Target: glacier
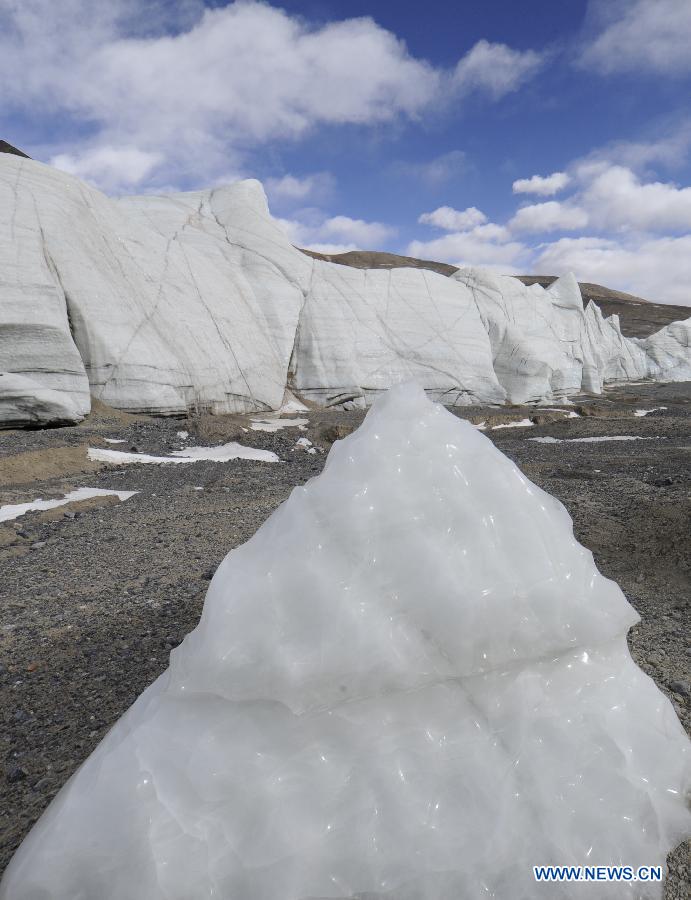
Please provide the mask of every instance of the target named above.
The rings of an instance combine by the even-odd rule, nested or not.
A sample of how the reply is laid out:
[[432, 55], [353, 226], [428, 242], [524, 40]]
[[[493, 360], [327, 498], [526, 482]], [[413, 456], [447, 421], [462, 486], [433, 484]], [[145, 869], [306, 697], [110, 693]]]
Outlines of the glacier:
[[[628, 654], [626, 632], [639, 618], [617, 585], [597, 572], [591, 553], [575, 540], [570, 517], [562, 504], [529, 481], [485, 436], [408, 382], [377, 398], [359, 430], [333, 445], [322, 474], [295, 490], [248, 542], [228, 553], [210, 584], [199, 626], [171, 654], [169, 669], [138, 698], [54, 800], [12, 859], [0, 887], [0, 900], [202, 900], [310, 900], [336, 898], [417, 900], [581, 898], [582, 884], [536, 885], [532, 865], [657, 865], [691, 829], [687, 800], [691, 771], [691, 747], [671, 704]], [[660, 883], [600, 883], [597, 898], [660, 898]]]
[[433, 398], [451, 405], [557, 401], [583, 390], [599, 392], [607, 382], [637, 379], [679, 380], [690, 378], [689, 322], [673, 324], [643, 341], [623, 337], [616, 315], [606, 319], [592, 302], [584, 309], [576, 278], [567, 274], [546, 289], [479, 269], [463, 269], [450, 278], [425, 269], [356, 269], [312, 258], [295, 248], [270, 212], [261, 183], [250, 179], [210, 190], [159, 196], [109, 198], [75, 177], [27, 158], [0, 154], [0, 425], [17, 426], [80, 421], [90, 410], [90, 395], [122, 410], [167, 415], [264, 412], [280, 409], [287, 387], [321, 406], [365, 407], [391, 385], [413, 377]]

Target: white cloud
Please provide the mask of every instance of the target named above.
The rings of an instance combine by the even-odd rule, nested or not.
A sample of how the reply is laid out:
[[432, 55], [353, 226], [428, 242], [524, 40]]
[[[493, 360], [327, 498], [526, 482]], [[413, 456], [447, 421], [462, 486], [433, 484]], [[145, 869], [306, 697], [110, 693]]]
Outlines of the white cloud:
[[508, 223], [508, 228], [514, 232], [546, 232], [558, 230], [580, 230], [587, 226], [589, 219], [585, 210], [577, 206], [562, 203], [555, 201], [549, 201], [520, 208]]
[[80, 154], [58, 154], [50, 159], [50, 164], [70, 174], [113, 191], [138, 185], [152, 173], [163, 161], [162, 153], [143, 151], [133, 146], [115, 147], [106, 145], [88, 150]]
[[545, 196], [551, 196], [565, 188], [571, 180], [568, 174], [561, 172], [555, 172], [548, 176], [544, 176], [534, 175], [530, 178], [524, 179], [519, 179], [513, 182], [512, 188], [514, 194], [525, 193], [530, 193]]
[[598, 283], [624, 290], [652, 301], [691, 306], [691, 234], [680, 237], [645, 238], [629, 240], [623, 243], [608, 239], [595, 237], [564, 238], [541, 247], [535, 257], [533, 267], [535, 271], [558, 275], [572, 270], [579, 280]]
[[645, 70], [668, 75], [681, 75], [691, 71], [691, 3], [687, 0], [598, 0], [592, 3], [589, 11], [594, 32], [583, 49], [580, 64], [603, 74]]
[[281, 201], [297, 201], [304, 202], [308, 200], [322, 199], [333, 192], [335, 185], [335, 178], [331, 173], [321, 172], [300, 177], [287, 174], [279, 178], [269, 178], [265, 180], [264, 186], [270, 199]]
[[315, 251], [327, 255], [335, 255], [360, 249], [354, 244], [345, 244], [323, 243], [315, 242], [317, 243], [311, 243], [303, 248]]
[[275, 219], [284, 230], [292, 243], [298, 246], [326, 253], [335, 253], [358, 249], [382, 249], [382, 245], [397, 233], [395, 228], [378, 222], [370, 222], [341, 215], [314, 221], [316, 212], [310, 211], [310, 222], [297, 219]]
[[[406, 255], [450, 263], [459, 266], [474, 265], [487, 266], [501, 272], [517, 272], [526, 258], [526, 247], [517, 241], [505, 241], [506, 233], [503, 227], [489, 224], [468, 231], [448, 234], [431, 241], [411, 241], [406, 250]], [[487, 230], [489, 226], [499, 231]]]
[[516, 90], [529, 79], [535, 75], [545, 62], [545, 56], [533, 50], [519, 51], [502, 44], [480, 40], [473, 47], [457, 64], [453, 78], [454, 87], [464, 93], [479, 89], [495, 99], [499, 99], [507, 94]]
[[369, 222], [359, 219], [353, 219], [346, 216], [340, 215], [327, 219], [322, 225], [319, 232], [323, 235], [330, 236], [348, 242], [354, 242], [364, 249], [378, 249], [378, 245], [383, 243], [396, 234], [396, 228], [377, 222]]
[[[171, 4], [158, 0], [143, 5], [132, 0], [93, 3], [89, 0], [0, 0], [0, 74], [4, 107], [37, 117], [49, 113], [80, 127], [89, 124], [90, 150], [123, 145], [166, 156], [167, 167], [157, 175], [168, 183], [176, 177], [208, 182], [227, 169], [242, 168], [252, 147], [268, 141], [296, 139], [323, 125], [380, 125], [402, 119], [416, 120], [472, 89], [496, 98], [520, 85], [537, 70], [541, 57], [532, 51], [519, 52], [505, 46], [480, 42], [461, 60], [456, 70], [438, 67], [412, 55], [397, 36], [366, 17], [314, 25], [267, 3], [243, 0], [210, 10], [197, 1]], [[459, 161], [451, 157], [439, 163], [440, 174]]]
[[578, 173], [585, 186], [580, 199], [582, 204], [591, 212], [591, 218], [597, 217], [602, 229], [660, 231], [678, 231], [691, 229], [691, 187], [679, 187], [672, 183], [654, 182], [644, 183], [629, 169], [623, 166], [600, 163], [586, 163], [579, 167]]
[[595, 150], [587, 156], [585, 160], [611, 163], [623, 165], [640, 174], [646, 174], [651, 167], [656, 165], [668, 168], [677, 168], [683, 166], [689, 158], [691, 150], [691, 118], [675, 117], [674, 121], [665, 129], [658, 126], [655, 136], [649, 140], [627, 141], [615, 141]]
[[464, 231], [487, 222], [487, 216], [475, 207], [469, 207], [462, 211], [457, 210], [447, 206], [442, 206], [431, 212], [424, 213], [418, 218], [418, 223], [434, 226], [449, 231]]

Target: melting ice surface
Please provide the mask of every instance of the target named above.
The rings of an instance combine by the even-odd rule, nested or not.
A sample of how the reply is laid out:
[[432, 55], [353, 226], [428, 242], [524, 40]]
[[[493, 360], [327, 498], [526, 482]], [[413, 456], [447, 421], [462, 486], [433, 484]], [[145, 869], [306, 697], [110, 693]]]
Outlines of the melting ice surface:
[[[599, 575], [590, 552], [576, 542], [565, 507], [530, 482], [480, 431], [431, 402], [414, 385], [403, 385], [377, 401], [356, 433], [333, 445], [322, 475], [294, 491], [251, 540], [227, 555], [211, 583], [200, 624], [171, 655], [170, 668], [135, 702], [51, 805], [14, 857], [0, 889], [1, 900], [198, 900], [295, 900], [354, 897], [435, 900], [583, 897], [583, 884], [535, 885], [533, 864], [664, 865], [666, 853], [690, 830], [684, 796], [689, 780], [690, 746], [670, 703], [630, 657], [625, 636], [638, 617], [616, 584]], [[597, 898], [662, 896], [660, 884], [597, 884]]]

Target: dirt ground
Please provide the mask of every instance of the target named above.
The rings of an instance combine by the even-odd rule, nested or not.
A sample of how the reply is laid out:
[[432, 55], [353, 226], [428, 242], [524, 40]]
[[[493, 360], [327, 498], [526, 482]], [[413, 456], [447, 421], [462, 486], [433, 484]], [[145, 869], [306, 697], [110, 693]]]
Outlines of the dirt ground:
[[[0, 505], [61, 496], [79, 486], [139, 491], [132, 499], [102, 498], [25, 515], [0, 524], [0, 871], [48, 802], [142, 690], [166, 668], [169, 653], [197, 623], [209, 579], [228, 550], [247, 540], [295, 486], [320, 473], [331, 442], [360, 423], [362, 412], [309, 411], [307, 430], [249, 431], [246, 418], [214, 417], [186, 421], [129, 416], [100, 407], [80, 426], [45, 430], [0, 432]], [[642, 385], [609, 391], [603, 398], [575, 399], [576, 418], [536, 408], [460, 409], [455, 414], [487, 425], [486, 433], [535, 482], [561, 500], [574, 518], [576, 537], [592, 550], [601, 571], [618, 582], [643, 619], [628, 636], [633, 657], [671, 700], [687, 730], [691, 727], [691, 638], [689, 594], [689, 473], [691, 385]], [[88, 446], [164, 455], [187, 444], [214, 444], [231, 440], [274, 451], [281, 463], [243, 461], [111, 467], [87, 459]], [[680, 900], [691, 892], [690, 846], [687, 842], [670, 855], [665, 900]], [[559, 438], [630, 435], [646, 440], [541, 444], [527, 439], [540, 436]], [[537, 419], [532, 427], [490, 428], [528, 415]], [[312, 455], [295, 443], [305, 435], [318, 450]], [[667, 407], [637, 418], [634, 410]], [[187, 442], [177, 435], [189, 431]]]

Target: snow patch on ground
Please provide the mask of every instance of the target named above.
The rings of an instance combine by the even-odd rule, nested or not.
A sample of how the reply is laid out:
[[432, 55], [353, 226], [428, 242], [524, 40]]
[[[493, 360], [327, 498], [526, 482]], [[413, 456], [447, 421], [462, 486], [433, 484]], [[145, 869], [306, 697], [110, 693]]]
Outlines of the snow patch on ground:
[[44, 500], [40, 498], [30, 502], [21, 504], [10, 504], [0, 507], [0, 522], [12, 520], [32, 511], [42, 511], [99, 496], [116, 496], [122, 501], [127, 500], [139, 491], [121, 491], [93, 488], [79, 488], [67, 494], [61, 499]]
[[624, 435], [617, 435], [615, 436], [602, 436], [586, 437], [566, 439], [559, 439], [547, 436], [543, 437], [528, 438], [527, 440], [536, 442], [553, 444], [554, 443], [565, 443], [577, 442], [588, 443], [614, 441], [654, 440], [660, 438], [654, 437], [628, 436]]
[[298, 412], [308, 412], [309, 408], [294, 398], [284, 403], [278, 411], [280, 415], [290, 414]]
[[117, 439], [109, 438], [105, 437], [104, 441], [110, 444], [119, 444], [126, 443], [126, 439]]
[[278, 457], [273, 452], [244, 446], [235, 442], [230, 442], [216, 447], [189, 447], [183, 450], [175, 451], [169, 456], [155, 456], [147, 454], [126, 452], [95, 448], [88, 448], [88, 458], [92, 460], [106, 462], [117, 465], [138, 463], [161, 464], [190, 463], [200, 461], [224, 462], [236, 459], [244, 459], [267, 462], [278, 462]]
[[295, 448], [293, 450], [298, 447], [305, 449], [307, 453], [314, 455], [318, 452], [315, 447], [313, 447], [312, 443], [309, 439], [305, 437], [300, 437], [296, 442]]
[[303, 429], [308, 424], [309, 420], [304, 418], [281, 419], [268, 416], [261, 419], [251, 419], [251, 430], [258, 431], [269, 432], [274, 433], [281, 429], [291, 427], [297, 427]]
[[652, 412], [665, 410], [668, 408], [665, 406], [658, 407], [649, 409], [637, 409], [634, 413], [634, 417], [644, 417]]
[[496, 430], [500, 429], [518, 427], [531, 427], [535, 425], [530, 419], [526, 418], [521, 420], [498, 425], [492, 426], [492, 430]]
[[177, 437], [181, 439], [182, 440], [187, 440], [189, 436], [189, 432], [185, 430], [183, 430], [177, 432]]
[[572, 410], [566, 410], [558, 408], [540, 407], [544, 411], [551, 411], [561, 413], [568, 418], [580, 418], [579, 414]]

